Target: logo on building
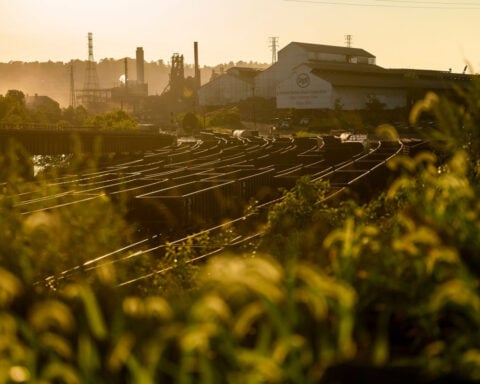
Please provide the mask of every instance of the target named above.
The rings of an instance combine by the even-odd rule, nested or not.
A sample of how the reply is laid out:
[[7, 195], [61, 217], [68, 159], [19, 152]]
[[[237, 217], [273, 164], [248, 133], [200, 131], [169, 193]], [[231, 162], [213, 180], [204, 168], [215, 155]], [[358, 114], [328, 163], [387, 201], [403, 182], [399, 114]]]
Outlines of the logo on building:
[[309, 86], [310, 84], [310, 78], [308, 74], [306, 73], [302, 73], [297, 76], [296, 81], [297, 85], [301, 88], [305, 88]]

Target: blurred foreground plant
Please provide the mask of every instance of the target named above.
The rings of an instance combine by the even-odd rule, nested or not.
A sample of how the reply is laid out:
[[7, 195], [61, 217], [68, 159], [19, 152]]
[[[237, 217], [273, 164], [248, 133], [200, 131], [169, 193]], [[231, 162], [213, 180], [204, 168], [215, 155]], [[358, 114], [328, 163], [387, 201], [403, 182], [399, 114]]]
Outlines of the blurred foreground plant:
[[[16, 211], [13, 197], [3, 196], [0, 202], [1, 257], [0, 278], [0, 382], [140, 383], [317, 383], [335, 366], [372, 368], [407, 367], [432, 376], [413, 376], [419, 381], [438, 376], [476, 381], [480, 378], [480, 334], [479, 259], [480, 206], [478, 202], [477, 161], [479, 154], [473, 142], [461, 145], [460, 136], [447, 140], [459, 130], [457, 119], [444, 117], [444, 113], [461, 110], [462, 122], [477, 122], [480, 91], [474, 87], [464, 104], [437, 109], [445, 101], [432, 98], [428, 108], [441, 114], [438, 128], [449, 151], [440, 157], [423, 152], [412, 158], [398, 158], [390, 164], [400, 175], [385, 194], [364, 206], [350, 200], [336, 206], [317, 205], [326, 187], [303, 180], [271, 211], [262, 248], [263, 254], [225, 255], [209, 260], [207, 264], [180, 274], [173, 295], [155, 284], [141, 295], [134, 289], [117, 286], [116, 272], [110, 265], [99, 268], [95, 286], [80, 280], [51, 291], [33, 289], [31, 275], [23, 272], [27, 266], [31, 269], [46, 234]], [[97, 240], [85, 229], [94, 224], [80, 212], [75, 212], [70, 229], [66, 215], [62, 220], [67, 230], [103, 248], [123, 228], [95, 215], [103, 235]], [[184, 266], [197, 244], [188, 241], [168, 249], [168, 258]], [[103, 204], [91, 208], [102, 212], [114, 212], [106, 198]], [[60, 254], [65, 249], [55, 245], [48, 254]], [[27, 229], [38, 237], [35, 241], [27, 237]], [[98, 252], [93, 244], [86, 252]], [[74, 246], [75, 252], [82, 252], [82, 246]]]

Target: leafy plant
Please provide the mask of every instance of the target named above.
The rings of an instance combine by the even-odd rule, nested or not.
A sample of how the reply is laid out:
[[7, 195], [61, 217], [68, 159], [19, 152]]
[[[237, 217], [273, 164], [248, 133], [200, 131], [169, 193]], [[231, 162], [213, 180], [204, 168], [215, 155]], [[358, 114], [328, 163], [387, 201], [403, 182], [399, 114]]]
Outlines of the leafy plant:
[[[19, 193], [43, 194], [20, 175], [7, 175], [0, 201], [0, 382], [133, 383], [173, 382], [178, 383], [318, 383], [340, 366], [343, 372], [370, 372], [373, 367], [388, 376], [389, 369], [402, 367], [415, 372], [411, 377], [425, 381], [439, 377], [454, 382], [461, 379], [475, 382], [480, 379], [480, 340], [479, 255], [478, 148], [475, 142], [480, 91], [475, 83], [461, 105], [431, 95], [414, 109], [413, 118], [426, 109], [439, 118], [434, 136], [442, 139], [441, 156], [425, 151], [413, 157], [398, 157], [389, 164], [400, 175], [384, 194], [365, 205], [350, 199], [338, 205], [320, 204], [327, 186], [304, 179], [269, 213], [266, 234], [257, 252], [238, 255], [226, 253], [195, 266], [190, 262], [194, 256], [211, 248], [216, 240], [210, 237], [169, 244], [164, 259], [149, 258], [149, 268], [177, 264], [168, 272], [144, 287], [118, 286], [125, 272], [107, 263], [51, 289], [33, 283], [48, 270], [62, 271], [118, 246], [127, 227], [110, 200], [102, 195], [84, 210], [79, 208], [25, 215], [18, 210]], [[46, 181], [41, 187], [51, 188]]]

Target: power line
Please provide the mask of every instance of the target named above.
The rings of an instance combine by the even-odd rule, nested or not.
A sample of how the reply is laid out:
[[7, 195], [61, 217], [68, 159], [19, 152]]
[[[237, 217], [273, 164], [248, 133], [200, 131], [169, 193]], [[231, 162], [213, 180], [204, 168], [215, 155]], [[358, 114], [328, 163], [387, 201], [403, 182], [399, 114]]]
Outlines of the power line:
[[[369, 3], [354, 3], [346, 1], [338, 1], [306, 0], [283, 0], [289, 2], [304, 3], [320, 5], [348, 6], [363, 7], [392, 8], [417, 9], [454, 10], [480, 10], [480, 4], [476, 3], [457, 3], [435, 2], [410, 1], [409, 4], [420, 4], [418, 5], [406, 5], [407, 1], [403, 2], [404, 4], [380, 4], [380, 2], [395, 2], [394, 0], [374, 0], [379, 2], [375, 4]], [[422, 5], [423, 4], [432, 4], [432, 6]], [[462, 6], [458, 6], [459, 4], [463, 4]], [[400, 3], [400, 1], [396, 2]]]
[[465, 6], [480, 6], [480, 3], [470, 2], [463, 3], [457, 2], [447, 2], [429, 1], [407, 0], [375, 0], [373, 1], [380, 2], [401, 3], [418, 4], [439, 5], [444, 5]]

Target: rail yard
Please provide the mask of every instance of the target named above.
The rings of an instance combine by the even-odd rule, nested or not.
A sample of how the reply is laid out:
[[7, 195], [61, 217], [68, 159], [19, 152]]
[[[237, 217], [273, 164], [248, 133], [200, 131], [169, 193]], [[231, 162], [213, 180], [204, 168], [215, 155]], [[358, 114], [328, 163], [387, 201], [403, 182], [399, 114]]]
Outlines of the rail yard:
[[[344, 140], [331, 136], [307, 138], [285, 137], [278, 138], [264, 137], [241, 138], [208, 132], [204, 132], [195, 140], [181, 140], [171, 145], [129, 156], [128, 160], [106, 163], [93, 172], [64, 175], [28, 194], [19, 194], [16, 205], [24, 215], [55, 210], [107, 196], [114, 202], [126, 204], [127, 219], [138, 228], [138, 241], [104, 255], [95, 255], [83, 265], [64, 272], [61, 277], [52, 276], [47, 279], [66, 278], [79, 270], [93, 270], [103, 263], [132, 263], [144, 255], [154, 253], [161, 257], [167, 243], [171, 246], [181, 245], [185, 239], [223, 231], [227, 228], [235, 227], [235, 236], [205, 251], [188, 262], [193, 262], [230, 247], [252, 245], [262, 232], [258, 223], [268, 207], [282, 199], [283, 192], [293, 187], [300, 177], [308, 175], [311, 181], [326, 180], [329, 186], [326, 199], [339, 200], [347, 190], [365, 198], [385, 188], [389, 180], [389, 171], [385, 163], [398, 154], [415, 151], [425, 143], [415, 141], [407, 143], [401, 141], [369, 140], [367, 144], [356, 139]], [[153, 270], [147, 275], [121, 283], [131, 284], [172, 268], [167, 264], [160, 270]], [[246, 213], [246, 208], [253, 203], [255, 210]]]

